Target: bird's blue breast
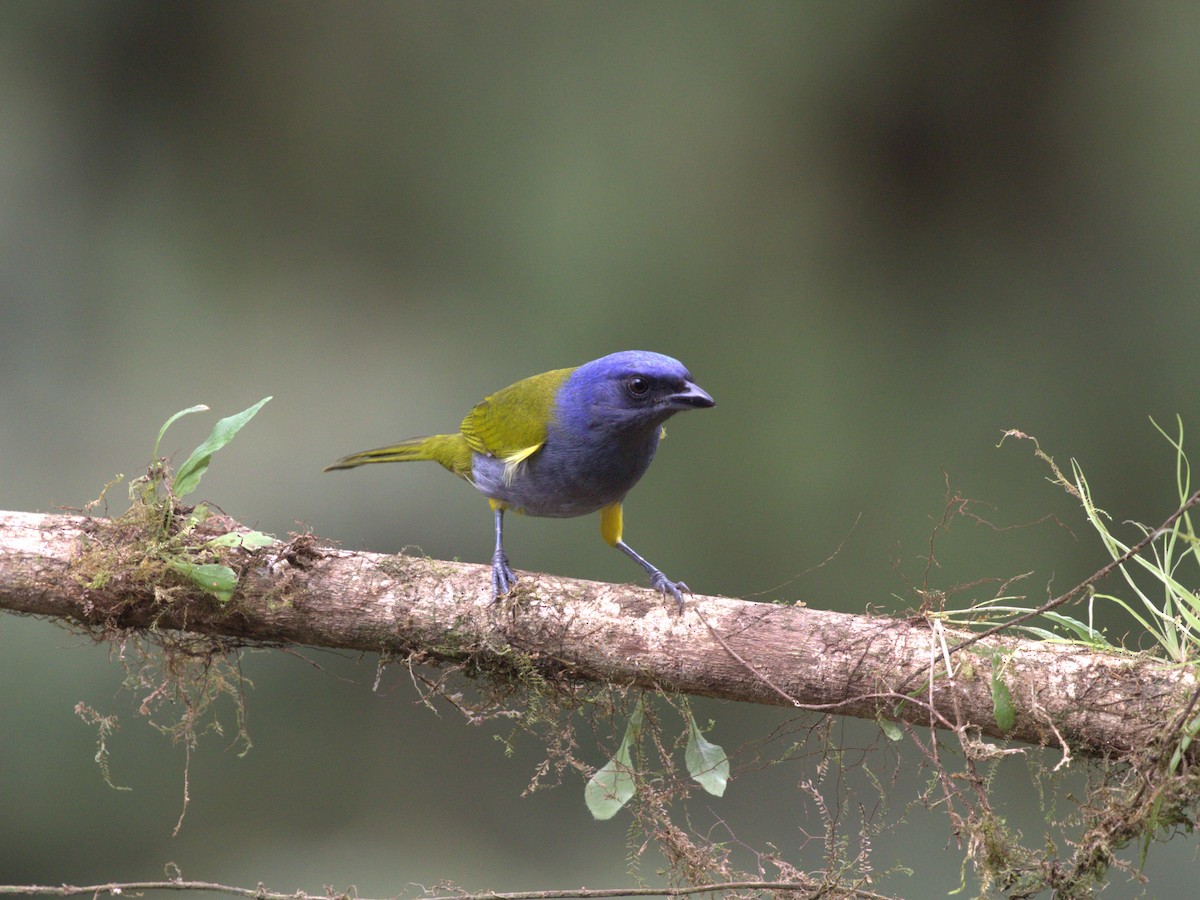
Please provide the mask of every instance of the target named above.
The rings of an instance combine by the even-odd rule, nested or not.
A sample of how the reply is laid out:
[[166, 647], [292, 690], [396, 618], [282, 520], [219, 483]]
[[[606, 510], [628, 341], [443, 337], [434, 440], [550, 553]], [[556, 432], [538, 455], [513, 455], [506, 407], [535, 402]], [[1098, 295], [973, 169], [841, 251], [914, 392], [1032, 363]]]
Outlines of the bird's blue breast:
[[568, 517], [585, 515], [622, 500], [645, 472], [654, 457], [660, 439], [662, 418], [632, 422], [610, 405], [611, 394], [607, 392], [608, 373], [584, 366], [576, 370], [559, 391], [542, 448], [521, 463], [506, 483], [504, 460], [476, 453], [472, 461], [473, 484], [488, 497], [533, 516]]
[[552, 425], [542, 449], [520, 464], [509, 481], [505, 480], [506, 463], [494, 457], [475, 453], [472, 468], [474, 485], [485, 495], [530, 515], [549, 517], [571, 517], [589, 514], [621, 500], [644, 474], [657, 448], [659, 429], [638, 440], [618, 440], [599, 431], [580, 435]]

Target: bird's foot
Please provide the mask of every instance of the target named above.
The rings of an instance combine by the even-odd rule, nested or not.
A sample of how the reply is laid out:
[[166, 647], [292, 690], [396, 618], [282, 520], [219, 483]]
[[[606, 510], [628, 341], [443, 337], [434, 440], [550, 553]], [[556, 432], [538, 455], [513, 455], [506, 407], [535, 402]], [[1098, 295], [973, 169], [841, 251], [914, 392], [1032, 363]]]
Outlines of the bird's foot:
[[517, 576], [510, 566], [507, 556], [503, 551], [498, 550], [494, 553], [492, 563], [492, 575], [493, 603], [497, 602], [501, 597], [510, 593], [517, 580]]
[[684, 605], [683, 593], [692, 594], [691, 590], [683, 581], [673, 582], [659, 570], [655, 570], [651, 573], [650, 582], [652, 587], [660, 592], [665, 596], [669, 594], [677, 601], [680, 614], [682, 614]]

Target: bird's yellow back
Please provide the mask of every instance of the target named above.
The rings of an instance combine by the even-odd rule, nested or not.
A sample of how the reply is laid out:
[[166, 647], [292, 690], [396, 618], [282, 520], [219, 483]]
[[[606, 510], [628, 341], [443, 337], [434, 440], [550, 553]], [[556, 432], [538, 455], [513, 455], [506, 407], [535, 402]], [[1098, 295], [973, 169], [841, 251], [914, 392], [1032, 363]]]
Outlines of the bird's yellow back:
[[460, 425], [461, 432], [471, 450], [505, 460], [528, 458], [545, 442], [553, 414], [556, 397], [563, 384], [574, 370], [574, 367], [554, 370], [525, 378], [487, 397], [471, 409]]

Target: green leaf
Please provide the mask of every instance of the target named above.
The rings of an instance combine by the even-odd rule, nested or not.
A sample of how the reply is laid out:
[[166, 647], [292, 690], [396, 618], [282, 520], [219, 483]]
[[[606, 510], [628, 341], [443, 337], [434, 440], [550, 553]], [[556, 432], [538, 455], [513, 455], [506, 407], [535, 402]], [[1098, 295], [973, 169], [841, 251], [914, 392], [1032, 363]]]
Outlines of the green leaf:
[[231, 601], [237, 584], [237, 575], [230, 567], [218, 564], [195, 564], [181, 560], [169, 560], [169, 565], [176, 571], [188, 578], [198, 587], [225, 603]]
[[881, 716], [877, 716], [876, 719], [878, 725], [888, 739], [894, 742], [900, 742], [903, 738], [903, 732], [898, 724]]
[[250, 531], [246, 532], [229, 532], [207, 541], [209, 547], [239, 547], [249, 550], [259, 549], [275, 544], [275, 538], [268, 534], [257, 531]]
[[1011, 651], [1000, 648], [991, 648], [983, 646], [978, 646], [971, 651], [989, 659], [990, 663], [990, 684], [992, 696], [994, 721], [1002, 731], [1009, 731], [1015, 724], [1015, 710], [1010, 692], [1002, 677], [1005, 659]]
[[272, 397], [268, 396], [246, 410], [218, 421], [209, 437], [191, 453], [176, 473], [173, 484], [173, 492], [178, 497], [183, 497], [195, 490], [209, 465], [213, 454], [227, 444], [236, 434]]
[[615, 755], [590, 779], [585, 788], [585, 801], [588, 808], [597, 820], [606, 820], [612, 818], [634, 795], [636, 791], [631, 754], [631, 749], [639, 739], [643, 717], [643, 702], [641, 697], [630, 717], [623, 740]]
[[188, 515], [181, 525], [181, 534], [188, 534], [210, 517], [211, 512], [205, 504], [201, 503], [196, 505]]
[[999, 665], [993, 660], [991, 679], [991, 687], [994, 719], [1001, 731], [1008, 731], [1015, 725], [1015, 712], [1010, 691], [1003, 680]]
[[1042, 615], [1047, 619], [1063, 627], [1072, 632], [1082, 641], [1093, 643], [1099, 641], [1107, 643], [1102, 634], [1091, 626], [1072, 617], [1053, 611], [1046, 611]]
[[723, 795], [729, 778], [730, 767], [726, 753], [720, 746], [706, 740], [701, 733], [689, 709], [688, 715], [689, 735], [685, 755], [685, 759], [689, 773], [707, 792], [718, 797]]
[[159, 446], [166, 431], [176, 420], [186, 415], [198, 412], [206, 411], [210, 408], [202, 403], [177, 412], [168, 419], [161, 427], [155, 442], [154, 448], [153, 459], [156, 460], [159, 458]]
[[237, 583], [237, 575], [230, 567], [218, 564], [204, 564], [194, 566], [189, 576], [196, 585], [214, 596], [222, 602], [231, 602]]
[[1044, 641], [1052, 643], [1065, 643], [1070, 640], [1055, 632], [1045, 629], [1032, 626], [1018, 626], [1021, 630], [1030, 635]]
[[636, 787], [632, 774], [632, 766], [628, 749], [624, 743], [615, 756], [611, 759], [590, 779], [585, 788], [585, 802], [596, 820], [606, 820], [611, 818], [635, 795]]

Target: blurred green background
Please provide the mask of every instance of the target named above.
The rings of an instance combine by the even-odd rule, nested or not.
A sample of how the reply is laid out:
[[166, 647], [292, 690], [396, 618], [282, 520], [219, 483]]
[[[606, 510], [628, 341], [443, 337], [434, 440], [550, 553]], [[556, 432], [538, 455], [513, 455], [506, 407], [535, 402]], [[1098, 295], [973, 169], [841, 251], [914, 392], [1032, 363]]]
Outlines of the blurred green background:
[[[523, 376], [635, 347], [680, 357], [719, 405], [675, 420], [654, 468], [626, 503], [626, 536], [637, 549], [700, 592], [788, 600], [850, 611], [907, 609], [950, 483], [999, 526], [1056, 514], [1075, 534], [1048, 523], [1001, 533], [960, 519], [937, 545], [931, 587], [1027, 572], [1030, 603], [1077, 580], [1104, 560], [1101, 549], [1025, 443], [994, 447], [1006, 427], [1033, 433], [1060, 463], [1079, 458], [1103, 507], [1119, 519], [1159, 522], [1174, 508], [1174, 455], [1147, 419], [1200, 428], [1194, 373], [1200, 308], [1200, 12], [1194, 4], [734, 3], [35, 3], [0, 4], [0, 496], [9, 510], [83, 506], [116, 474], [143, 471], [158, 427], [172, 411], [203, 401], [214, 410], [174, 426], [163, 449], [186, 455], [216, 420], [270, 394], [276, 398], [214, 462], [200, 493], [236, 518], [279, 535], [307, 528], [346, 547], [487, 561], [492, 527], [482, 499], [432, 464], [322, 475], [321, 466], [350, 451], [455, 426], [476, 399]], [[1, 616], [0, 629], [0, 883], [154, 879], [173, 860], [187, 877], [289, 890], [356, 887], [366, 897], [449, 878], [472, 890], [627, 885], [625, 818], [593, 824], [578, 782], [519, 798], [541, 757], [531, 740], [507, 758], [490, 730], [422, 709], [404, 673], [391, 669], [373, 693], [374, 658], [247, 653], [249, 754], [240, 759], [230, 735], [206, 737], [190, 764], [191, 807], [178, 837], [184, 754], [141, 719], [112, 652], [48, 623]], [[791, 853], [820, 822], [795, 788], [816, 764], [813, 756], [734, 780], [724, 799], [700, 799], [696, 815], [726, 820], [745, 843]], [[513, 520], [506, 539], [516, 568], [631, 582], [638, 571], [601, 542], [595, 520]], [[958, 885], [960, 857], [942, 816], [922, 813], [874, 842], [877, 869], [904, 861], [918, 874], [879, 885], [907, 896], [943, 896]], [[707, 703], [715, 740], [733, 751], [789, 718], [783, 711]], [[1150, 853], [1151, 897], [1195, 881], [1194, 840], [1181, 838]], [[72, 713], [80, 700], [123, 721], [110, 745], [115, 793], [93, 764], [95, 733]], [[1042, 825], [1024, 764], [1002, 770], [1013, 816], [1036, 847]], [[850, 722], [834, 731], [850, 744], [877, 741], [873, 726]], [[1140, 894], [1120, 875], [1107, 897]]]

